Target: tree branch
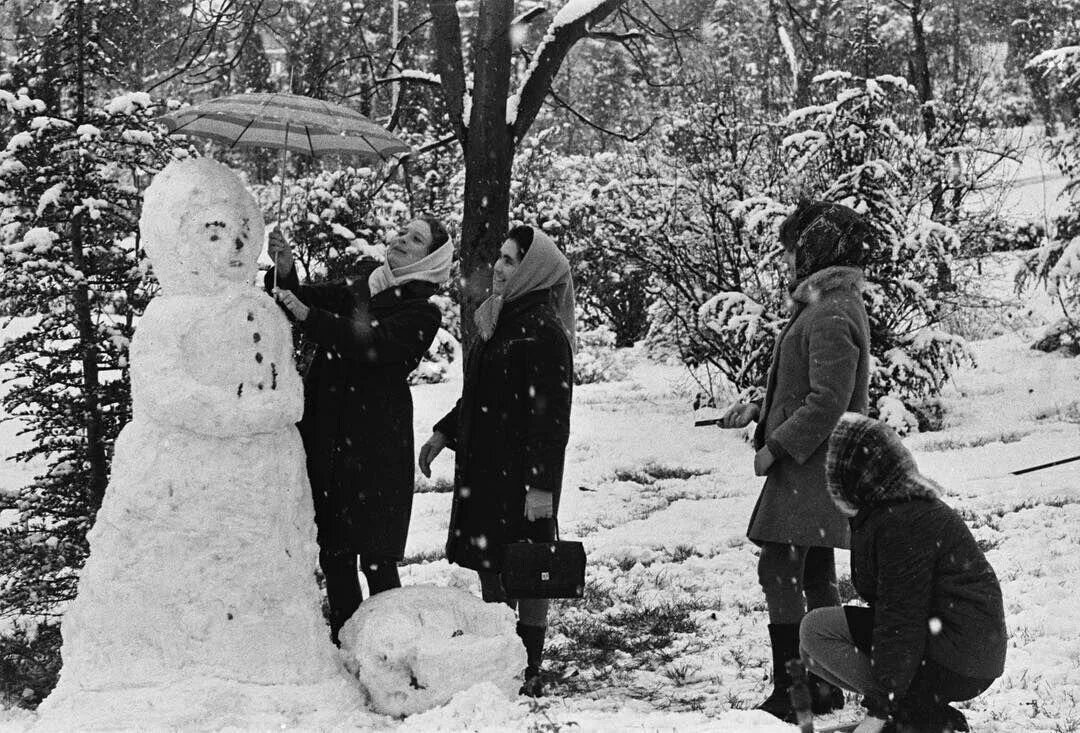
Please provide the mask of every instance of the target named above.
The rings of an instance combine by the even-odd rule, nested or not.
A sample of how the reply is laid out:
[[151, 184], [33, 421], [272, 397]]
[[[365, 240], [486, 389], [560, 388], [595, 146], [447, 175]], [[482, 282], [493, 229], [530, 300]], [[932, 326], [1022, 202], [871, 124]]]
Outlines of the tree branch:
[[647, 127], [637, 133], [630, 134], [606, 128], [585, 116], [571, 105], [560, 97], [554, 90], [550, 90], [549, 95], [556, 101], [556, 106], [569, 112], [580, 121], [598, 131], [611, 136], [619, 138], [628, 142], [635, 142], [641, 139], [651, 131], [655, 124], [658, 118], [654, 118]]
[[457, 136], [463, 149], [467, 146], [467, 127], [464, 121], [464, 96], [466, 92], [464, 66], [461, 47], [461, 31], [460, 20], [454, 0], [429, 0], [429, 7], [434, 20], [434, 37], [436, 49], [436, 64], [442, 83], [442, 90], [451, 122], [457, 132]]
[[594, 9], [571, 22], [557, 26], [553, 23], [549, 27], [546, 40], [538, 50], [521, 88], [516, 118], [514, 122], [512, 139], [516, 142], [523, 138], [538, 114], [549, 91], [552, 82], [569, 50], [581, 39], [587, 35], [592, 27], [598, 24], [623, 4], [627, 0], [600, 0]]

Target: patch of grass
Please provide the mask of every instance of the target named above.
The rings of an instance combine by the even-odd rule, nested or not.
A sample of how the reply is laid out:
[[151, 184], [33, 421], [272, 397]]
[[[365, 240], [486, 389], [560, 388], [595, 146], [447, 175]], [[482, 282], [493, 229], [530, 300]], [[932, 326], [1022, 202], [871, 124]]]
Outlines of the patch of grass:
[[841, 575], [838, 580], [838, 592], [840, 601], [843, 605], [859, 598], [858, 594], [849, 575]]
[[1007, 444], [1017, 442], [1031, 434], [1031, 430], [1015, 430], [1011, 431], [993, 432], [967, 438], [944, 438], [936, 440], [926, 441], [922, 446], [924, 450], [937, 452], [979, 447], [997, 443]]
[[705, 648], [705, 643], [696, 636], [700, 630], [694, 615], [713, 606], [710, 600], [705, 598], [674, 602], [659, 607], [643, 605], [641, 598], [649, 589], [632, 586], [618, 586], [617, 591], [630, 597], [616, 597], [616, 586], [599, 587], [590, 583], [582, 601], [558, 603], [550, 618], [551, 633], [564, 635], [570, 643], [549, 647], [547, 658], [559, 686], [572, 693], [589, 692], [613, 683], [630, 659], [635, 667], [658, 670], [678, 685], [680, 679], [687, 685], [695, 669], [676, 661], [687, 653]]
[[403, 559], [402, 564], [420, 564], [439, 561], [445, 559], [445, 549], [443, 549], [425, 551], [408, 556]]
[[653, 485], [656, 481], [672, 479], [683, 480], [698, 476], [707, 475], [712, 472], [708, 470], [697, 469], [653, 463], [649, 463], [638, 469], [620, 469], [615, 471], [614, 480], [624, 482], [631, 482], [646, 485]]
[[421, 476], [417, 478], [415, 486], [414, 493], [452, 493], [454, 488], [453, 480], [440, 477], [433, 480]]

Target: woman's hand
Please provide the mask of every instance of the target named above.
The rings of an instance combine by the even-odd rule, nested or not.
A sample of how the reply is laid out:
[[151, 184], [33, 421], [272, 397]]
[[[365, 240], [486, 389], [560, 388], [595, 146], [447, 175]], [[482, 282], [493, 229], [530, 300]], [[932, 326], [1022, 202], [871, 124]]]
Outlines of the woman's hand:
[[268, 240], [267, 249], [268, 254], [273, 261], [276, 269], [279, 275], [288, 275], [294, 267], [294, 261], [292, 251], [288, 243], [279, 229], [276, 228], [270, 232]]
[[744, 428], [752, 422], [758, 420], [760, 409], [756, 404], [752, 403], [737, 402], [730, 407], [721, 419], [720, 426], [725, 429], [740, 428]]
[[528, 521], [533, 521], [550, 518], [554, 517], [553, 499], [553, 492], [536, 489], [527, 490], [525, 497], [524, 513], [525, 517]]
[[280, 303], [300, 322], [305, 321], [310, 312], [310, 308], [305, 305], [292, 291], [274, 288], [274, 295], [276, 300]]
[[419, 453], [418, 465], [422, 473], [425, 477], [430, 478], [431, 474], [430, 468], [432, 462], [437, 456], [447, 445], [448, 441], [445, 435], [438, 431], [434, 431], [430, 437], [421, 447]]
[[880, 733], [886, 724], [886, 720], [871, 716], [866, 716], [855, 729], [853, 733]]
[[775, 461], [775, 457], [772, 452], [767, 446], [763, 446], [755, 455], [754, 464], [755, 475], [760, 476], [765, 476], [769, 471]]

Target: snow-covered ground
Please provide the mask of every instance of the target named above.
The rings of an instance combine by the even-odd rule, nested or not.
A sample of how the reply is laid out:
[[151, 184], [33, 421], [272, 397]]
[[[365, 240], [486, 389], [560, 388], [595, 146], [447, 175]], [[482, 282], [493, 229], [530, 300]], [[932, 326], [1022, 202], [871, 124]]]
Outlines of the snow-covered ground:
[[[743, 535], [760, 483], [751, 470], [752, 453], [739, 433], [692, 426], [691, 383], [683, 370], [638, 359], [626, 381], [577, 387], [561, 512], [563, 537], [583, 539], [590, 559], [587, 599], [559, 604], [553, 614], [548, 669], [554, 678], [550, 695], [538, 701], [505, 701], [483, 686], [457, 696], [448, 706], [400, 721], [372, 715], [365, 723], [399, 730], [560, 730], [575, 724], [585, 730], [794, 731], [746, 710], [765, 694], [769, 654], [764, 603], [755, 578], [755, 548]], [[1029, 351], [1030, 333], [1004, 328], [1005, 334], [972, 344], [977, 366], [963, 368], [947, 391], [946, 429], [908, 439], [924, 471], [948, 489], [947, 500], [967, 518], [1002, 581], [1011, 640], [1005, 675], [985, 694], [964, 708], [975, 732], [1080, 731], [1080, 620], [1075, 593], [1080, 561], [1080, 462], [1014, 478], [1008, 471], [1080, 453], [1080, 360]], [[452, 453], [437, 459], [431, 481], [419, 478], [403, 583], [429, 583], [478, 590], [475, 575], [441, 560], [449, 511]], [[418, 442], [457, 397], [460, 382], [414, 387]], [[0, 710], [0, 727], [19, 731], [33, 723], [33, 714]], [[0, 487], [17, 485], [25, 476], [0, 467]], [[1025, 326], [1042, 320], [1042, 314], [1017, 309]], [[847, 712], [829, 721], [856, 718], [857, 701], [850, 696]], [[18, 443], [5, 431], [2, 450], [10, 455]], [[847, 556], [839, 552], [840, 575], [847, 576]]]

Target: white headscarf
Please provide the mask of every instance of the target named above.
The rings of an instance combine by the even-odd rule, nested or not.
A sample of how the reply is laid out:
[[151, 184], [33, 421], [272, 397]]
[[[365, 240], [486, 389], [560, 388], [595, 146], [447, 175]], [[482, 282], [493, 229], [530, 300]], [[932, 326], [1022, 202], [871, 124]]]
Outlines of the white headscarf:
[[453, 242], [449, 239], [437, 249], [416, 262], [393, 270], [387, 261], [371, 273], [368, 280], [370, 292], [372, 297], [385, 290], [412, 281], [421, 281], [440, 285], [449, 280], [453, 255]]
[[568, 260], [551, 239], [540, 228], [532, 227], [533, 241], [518, 267], [507, 281], [504, 292], [500, 295], [491, 295], [477, 308], [474, 319], [483, 340], [487, 341], [493, 335], [504, 303], [512, 302], [531, 292], [548, 289], [552, 291], [553, 305], [574, 350], [576, 351], [575, 326], [575, 298], [571, 270]]

